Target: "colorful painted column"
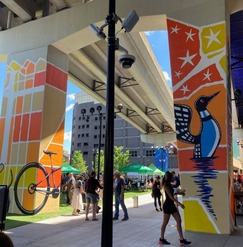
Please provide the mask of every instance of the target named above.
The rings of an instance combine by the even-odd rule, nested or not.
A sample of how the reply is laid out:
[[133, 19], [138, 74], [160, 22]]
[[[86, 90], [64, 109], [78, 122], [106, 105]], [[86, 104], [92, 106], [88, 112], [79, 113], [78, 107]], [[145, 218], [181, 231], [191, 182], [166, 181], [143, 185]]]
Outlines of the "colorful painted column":
[[[66, 100], [67, 78], [68, 80], [67, 67], [67, 59], [65, 55], [59, 52], [54, 47], [45, 47], [11, 55], [1, 62], [6, 64], [6, 71], [1, 70], [1, 74], [5, 74], [4, 91], [0, 123], [0, 161], [5, 164], [5, 169], [0, 175], [0, 184], [8, 184], [10, 177], [10, 170], [12, 170], [14, 181], [18, 173], [23, 166], [30, 162], [40, 162], [49, 172], [50, 166], [49, 156], [43, 154], [43, 150], [53, 151], [58, 154], [53, 156], [53, 163], [56, 168], [62, 165], [62, 157], [64, 134], [64, 121]], [[27, 178], [22, 182], [22, 186], [17, 190], [22, 190], [22, 202], [30, 208], [43, 196], [38, 193], [31, 195], [27, 192]], [[59, 200], [49, 197], [46, 205], [41, 212], [56, 211], [59, 205]], [[16, 206], [13, 190], [11, 189], [11, 198], [10, 212], [20, 213]], [[60, 184], [61, 176], [61, 169], [55, 175], [56, 184]], [[38, 179], [38, 174], [30, 174], [34, 176]]]
[[224, 234], [229, 234], [233, 230], [234, 224], [234, 204], [232, 182], [232, 150], [231, 152], [232, 139], [230, 89], [227, 55], [227, 28], [226, 21], [222, 21], [205, 25], [193, 25], [193, 21], [189, 23], [170, 18], [167, 19], [173, 86], [174, 106], [176, 126], [179, 168], [182, 186], [186, 191], [186, 195], [183, 200], [186, 208], [184, 211], [185, 229], [193, 231], [202, 232]]

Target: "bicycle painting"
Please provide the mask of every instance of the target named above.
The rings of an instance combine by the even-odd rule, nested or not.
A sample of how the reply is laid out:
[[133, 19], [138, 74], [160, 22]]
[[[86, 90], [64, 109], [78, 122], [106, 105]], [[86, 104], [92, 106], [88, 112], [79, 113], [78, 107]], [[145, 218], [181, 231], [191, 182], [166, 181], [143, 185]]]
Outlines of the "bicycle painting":
[[[25, 165], [19, 172], [16, 177], [14, 188], [14, 196], [16, 204], [19, 210], [23, 213], [27, 215], [32, 215], [36, 214], [42, 210], [46, 203], [49, 197], [56, 198], [60, 195], [60, 189], [61, 181], [57, 186], [55, 179], [54, 173], [58, 171], [62, 168], [61, 166], [56, 168], [53, 167], [52, 160], [52, 155], [56, 155], [57, 153], [49, 151], [42, 151], [50, 157], [50, 171], [41, 164], [37, 162], [31, 162]], [[32, 205], [29, 203], [32, 202]]]

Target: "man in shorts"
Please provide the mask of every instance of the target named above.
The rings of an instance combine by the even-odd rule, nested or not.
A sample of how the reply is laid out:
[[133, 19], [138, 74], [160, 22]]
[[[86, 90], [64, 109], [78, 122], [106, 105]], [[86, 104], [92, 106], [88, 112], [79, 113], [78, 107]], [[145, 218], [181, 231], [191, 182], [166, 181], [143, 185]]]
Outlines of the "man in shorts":
[[99, 196], [97, 192], [96, 191], [98, 188], [103, 189], [99, 182], [96, 178], [96, 174], [94, 170], [91, 174], [90, 178], [87, 181], [85, 186], [86, 198], [86, 206], [85, 210], [86, 218], [85, 220], [87, 221], [89, 220], [88, 216], [89, 212], [90, 202], [92, 205], [92, 221], [97, 221], [98, 219], [96, 218], [98, 203]]

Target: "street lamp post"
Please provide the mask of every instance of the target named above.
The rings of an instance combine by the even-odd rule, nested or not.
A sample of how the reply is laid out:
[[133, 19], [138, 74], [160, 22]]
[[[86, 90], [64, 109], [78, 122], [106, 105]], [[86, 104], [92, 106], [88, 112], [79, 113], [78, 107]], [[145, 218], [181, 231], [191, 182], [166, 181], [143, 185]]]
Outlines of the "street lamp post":
[[[102, 120], [104, 113], [100, 112], [102, 111], [102, 106], [100, 105], [99, 104], [96, 108], [96, 109], [98, 112], [98, 114], [95, 114], [95, 108], [93, 107], [90, 108], [90, 114], [87, 114], [86, 116], [86, 109], [82, 109], [81, 112], [83, 116], [83, 117], [87, 117], [86, 121], [89, 121], [90, 116], [99, 116], [99, 132], [98, 149], [98, 163], [97, 178], [99, 181], [100, 169], [100, 163], [101, 147], [101, 143], [102, 127]], [[94, 171], [95, 169], [95, 163], [96, 151], [94, 154]]]
[[97, 178], [99, 181], [100, 175], [100, 158], [101, 146], [101, 142], [102, 126], [102, 120], [103, 114], [101, 112], [102, 108], [101, 106], [97, 106], [97, 109], [99, 113], [99, 122], [100, 120], [99, 129], [100, 127], [99, 132], [99, 138], [98, 153], [98, 170]]
[[105, 159], [104, 170], [104, 180], [103, 201], [102, 224], [101, 247], [112, 247], [113, 241], [113, 223], [112, 219], [113, 213], [113, 202], [112, 204], [113, 196], [113, 173], [114, 165], [113, 161], [114, 145], [114, 96], [115, 92], [114, 88], [115, 74], [115, 52], [116, 48], [115, 27], [116, 22], [114, 18], [115, 14], [115, 0], [109, 0], [109, 13], [106, 20], [108, 24], [108, 35], [107, 58], [107, 80], [106, 103], [106, 114], [107, 112], [106, 124], [105, 152], [104, 161]]

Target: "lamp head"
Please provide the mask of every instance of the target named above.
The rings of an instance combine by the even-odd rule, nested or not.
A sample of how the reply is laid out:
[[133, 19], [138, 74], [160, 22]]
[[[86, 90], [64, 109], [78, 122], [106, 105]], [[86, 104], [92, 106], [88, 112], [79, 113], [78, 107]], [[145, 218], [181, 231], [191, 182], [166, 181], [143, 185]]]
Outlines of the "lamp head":
[[97, 109], [98, 113], [99, 112], [102, 110], [102, 106], [100, 105], [98, 105], [96, 109]]
[[95, 110], [94, 107], [91, 107], [90, 110], [91, 116], [93, 114]]
[[82, 116], [83, 115], [86, 113], [86, 109], [82, 109], [81, 112]]

